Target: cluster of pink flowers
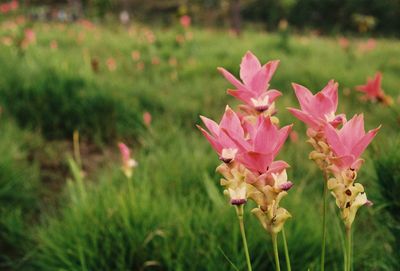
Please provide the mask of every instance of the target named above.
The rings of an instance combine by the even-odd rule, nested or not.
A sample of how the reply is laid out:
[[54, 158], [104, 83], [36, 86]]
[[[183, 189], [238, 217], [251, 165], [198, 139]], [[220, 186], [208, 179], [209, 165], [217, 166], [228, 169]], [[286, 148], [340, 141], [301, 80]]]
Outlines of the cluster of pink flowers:
[[[288, 180], [286, 169], [290, 166], [284, 161], [275, 159], [291, 132], [292, 124], [280, 128], [275, 102], [283, 93], [270, 88], [270, 81], [279, 64], [277, 60], [262, 65], [251, 52], [247, 52], [243, 58], [240, 67], [240, 80], [223, 68], [218, 68], [224, 77], [233, 85], [235, 89], [228, 89], [227, 93], [241, 101], [238, 113], [228, 106], [219, 124], [208, 118], [200, 116], [207, 130], [198, 127], [216, 152], [222, 162], [216, 169], [222, 175], [221, 184], [225, 189], [224, 193], [230, 197], [230, 203], [235, 206], [243, 230], [243, 206], [249, 200], [253, 200], [257, 206], [252, 211], [260, 221], [263, 228], [271, 234], [274, 250], [276, 267], [280, 270], [276, 236], [283, 228], [286, 220], [291, 217], [290, 213], [280, 205], [281, 199], [286, 196], [293, 183]], [[308, 126], [307, 133], [308, 141], [314, 148], [310, 153], [309, 158], [315, 161], [324, 174], [324, 191], [323, 236], [321, 260], [321, 270], [324, 270], [325, 236], [326, 223], [325, 216], [325, 196], [328, 188], [335, 199], [346, 228], [347, 236], [351, 233], [351, 227], [359, 207], [372, 204], [367, 198], [363, 185], [356, 181], [358, 172], [364, 161], [361, 156], [381, 127], [365, 132], [363, 114], [356, 115], [348, 121], [345, 114], [337, 114], [338, 100], [338, 83], [332, 80], [319, 92], [314, 94], [304, 86], [293, 84], [293, 88], [300, 104], [300, 109], [292, 108], [288, 109], [292, 114]], [[369, 83], [359, 88], [367, 93], [374, 92], [383, 95], [378, 76], [378, 82]], [[351, 246], [348, 245], [346, 271], [350, 269]], [[248, 251], [246, 257], [249, 269], [251, 268]], [[245, 252], [248, 244], [244, 240]], [[351, 237], [348, 237], [348, 244], [351, 244]], [[245, 240], [244, 230], [241, 237]], [[289, 257], [286, 251], [287, 262]]]
[[13, 11], [17, 10], [19, 6], [19, 4], [17, 0], [13, 0], [11, 1], [6, 3], [0, 4], [0, 13], [5, 14], [10, 12]]
[[219, 124], [203, 116], [201, 118], [208, 131], [198, 126], [213, 148], [217, 152], [222, 163], [216, 170], [224, 176], [220, 184], [225, 187], [225, 193], [229, 195], [231, 204], [238, 206], [245, 204], [249, 198], [259, 205], [251, 211], [259, 218], [264, 228], [272, 234], [276, 234], [281, 230], [284, 223], [290, 216], [289, 212], [280, 206], [280, 201], [287, 193], [293, 184], [287, 180], [286, 169], [290, 166], [284, 161], [275, 159], [291, 131], [291, 125], [280, 128], [278, 119], [275, 115], [275, 101], [281, 94], [278, 90], [269, 89], [269, 83], [280, 61], [271, 61], [262, 66], [259, 61], [250, 51], [243, 57], [240, 67], [240, 81], [222, 67], [218, 69], [228, 81], [232, 83], [235, 89], [229, 89], [228, 93], [244, 103], [239, 106], [241, 112], [237, 113], [228, 106]]
[[336, 199], [336, 204], [340, 208], [344, 222], [346, 227], [350, 227], [354, 220], [355, 215], [359, 207], [365, 204], [370, 204], [365, 194], [363, 186], [359, 183], [354, 183], [357, 177], [357, 173], [364, 161], [360, 156], [375, 136], [379, 129], [379, 127], [366, 133], [364, 129], [364, 120], [363, 115], [356, 115], [348, 121], [344, 114], [336, 114], [338, 103], [338, 84], [331, 80], [324, 89], [314, 95], [305, 87], [296, 84], [292, 85], [300, 104], [300, 109], [289, 108], [289, 111], [308, 126], [307, 134], [309, 138], [308, 142], [315, 148], [310, 154], [310, 159], [314, 160], [324, 173], [328, 188]]

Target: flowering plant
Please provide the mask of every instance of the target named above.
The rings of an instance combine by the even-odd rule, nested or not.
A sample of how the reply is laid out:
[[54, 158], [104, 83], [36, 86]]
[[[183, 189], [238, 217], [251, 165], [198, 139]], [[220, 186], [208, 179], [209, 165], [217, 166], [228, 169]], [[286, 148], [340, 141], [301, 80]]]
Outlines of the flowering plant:
[[270, 61], [263, 66], [252, 52], [247, 52], [243, 58], [240, 67], [240, 81], [224, 68], [218, 68], [222, 75], [237, 89], [229, 89], [228, 93], [244, 103], [239, 105], [240, 113], [236, 112], [228, 106], [219, 124], [208, 118], [201, 116], [203, 122], [208, 131], [198, 126], [203, 134], [217, 153], [222, 164], [217, 167], [217, 171], [223, 176], [221, 183], [230, 199], [230, 203], [236, 208], [244, 244], [248, 269], [251, 270], [251, 264], [246, 241], [243, 220], [243, 207], [248, 200], [253, 200], [258, 206], [251, 211], [259, 220], [264, 229], [271, 234], [273, 245], [277, 270], [280, 270], [277, 243], [277, 234], [282, 231], [285, 221], [292, 216], [286, 209], [280, 206], [281, 199], [286, 196], [293, 183], [287, 179], [286, 169], [290, 166], [283, 160], [275, 160], [290, 132], [292, 126], [288, 125], [282, 128], [278, 126], [279, 120], [276, 116], [275, 102], [278, 97], [282, 95], [278, 90], [269, 89], [269, 83], [280, 61]]
[[[257, 217], [263, 227], [271, 236], [275, 259], [276, 270], [280, 270], [277, 242], [277, 235], [282, 231], [285, 248], [285, 256], [288, 270], [291, 270], [284, 229], [284, 224], [291, 216], [290, 212], [281, 206], [281, 200], [288, 195], [288, 190], [294, 185], [287, 177], [288, 162], [275, 160], [291, 131], [292, 125], [280, 127], [275, 102], [283, 93], [274, 89], [269, 89], [270, 81], [278, 66], [279, 60], [270, 61], [263, 66], [254, 54], [247, 52], [240, 63], [240, 80], [223, 68], [217, 68], [236, 89], [228, 89], [227, 93], [241, 101], [238, 112], [227, 106], [219, 124], [205, 116], [200, 117], [206, 129], [197, 126], [215, 151], [222, 162], [216, 169], [223, 177], [220, 182], [236, 211], [242, 236], [248, 270], [252, 269], [246, 238], [243, 219], [244, 206], [250, 199], [257, 205], [251, 212]], [[324, 270], [326, 223], [326, 211], [327, 189], [334, 196], [346, 229], [348, 244], [346, 254], [345, 270], [350, 271], [351, 263], [351, 227], [360, 206], [373, 204], [367, 199], [363, 185], [356, 182], [357, 174], [364, 160], [360, 156], [378, 132], [379, 127], [365, 133], [363, 115], [356, 115], [348, 121], [345, 114], [337, 114], [338, 102], [338, 83], [332, 80], [319, 92], [314, 94], [304, 86], [292, 84], [300, 105], [300, 109], [288, 108], [292, 114], [307, 125], [308, 141], [314, 149], [310, 153], [309, 158], [315, 161], [323, 173], [324, 177], [323, 210], [322, 227], [323, 235], [321, 249], [321, 270]]]

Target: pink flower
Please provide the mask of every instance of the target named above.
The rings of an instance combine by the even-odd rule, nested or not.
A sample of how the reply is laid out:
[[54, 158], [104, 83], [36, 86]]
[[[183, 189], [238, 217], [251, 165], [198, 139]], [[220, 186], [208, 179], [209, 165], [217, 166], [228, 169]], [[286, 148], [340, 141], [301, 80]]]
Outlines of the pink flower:
[[131, 56], [134, 61], [136, 61], [140, 60], [141, 55], [140, 52], [141, 51], [135, 50], [133, 52], [132, 50]]
[[233, 96], [246, 103], [246, 104], [260, 112], [267, 110], [276, 99], [283, 94], [276, 90], [267, 90], [269, 86], [269, 83], [279, 63], [278, 60], [269, 62], [262, 66], [256, 56], [249, 51], [248, 51], [243, 58], [240, 67], [240, 74], [241, 82], [225, 69], [220, 67], [218, 69], [227, 80], [233, 84], [236, 88], [235, 90], [228, 89], [228, 93]]
[[187, 15], [182, 15], [184, 16], [180, 17], [180, 24], [185, 28], [186, 28], [190, 27], [191, 23], [191, 17]]
[[289, 135], [289, 137], [291, 141], [291, 142], [296, 143], [299, 141], [299, 136], [297, 132], [295, 131], [291, 131]]
[[19, 5], [18, 1], [16, 0], [12, 0], [9, 4], [10, 10], [14, 10], [18, 9]]
[[344, 37], [340, 37], [338, 40], [338, 42], [341, 48], [345, 50], [349, 48], [350, 44], [350, 43], [348, 39]]
[[11, 9], [9, 3], [2, 3], [4, 4], [0, 4], [0, 13], [4, 13], [2, 14], [8, 13]]
[[160, 60], [157, 56], [153, 56], [151, 61], [152, 65], [159, 65], [160, 64]]
[[291, 124], [280, 129], [272, 123], [270, 117], [259, 115], [256, 125], [254, 125], [244, 120], [243, 126], [247, 134], [246, 138], [239, 133], [232, 132], [232, 130], [226, 130], [222, 128], [234, 142], [238, 149], [236, 160], [255, 173], [261, 174], [280, 171], [288, 166], [287, 162], [281, 161], [273, 162], [288, 136], [292, 126]]
[[364, 161], [359, 158], [366, 148], [370, 143], [380, 128], [381, 127], [376, 128], [365, 133], [363, 116], [362, 114], [356, 115], [350, 120], [346, 122], [339, 131], [330, 125], [325, 125], [325, 134], [328, 144], [329, 144], [334, 155], [332, 161], [340, 170], [347, 169], [358, 170]]
[[27, 48], [30, 44], [32, 44], [36, 42], [36, 35], [33, 29], [29, 28], [28, 28], [24, 30], [24, 38], [21, 43], [21, 47], [23, 48]]
[[33, 29], [29, 28], [28, 28], [26, 29], [25, 30], [25, 39], [29, 42], [35, 42], [36, 40], [36, 35]]
[[377, 72], [374, 78], [372, 78], [368, 77], [366, 85], [362, 85], [356, 86], [356, 90], [357, 90], [364, 93], [365, 94], [364, 99], [369, 100], [375, 101], [383, 99], [385, 95], [381, 87], [382, 75], [380, 72]]
[[130, 150], [124, 143], [120, 142], [118, 145], [121, 155], [122, 159], [123, 162], [125, 163], [130, 160]]
[[362, 52], [368, 52], [374, 50], [377, 44], [376, 40], [371, 38], [367, 40], [368, 41], [364, 43], [360, 43], [358, 47], [358, 50]]
[[147, 111], [143, 113], [143, 121], [146, 126], [146, 127], [150, 127], [152, 120], [152, 115], [148, 112]]
[[106, 63], [109, 70], [110, 71], [115, 71], [117, 67], [117, 64], [114, 58], [111, 57], [107, 59]]
[[54, 50], [56, 50], [58, 48], [58, 44], [56, 40], [52, 40], [50, 44], [50, 48]]
[[319, 130], [327, 123], [329, 123], [335, 127], [341, 123], [342, 123], [345, 118], [343, 114], [339, 115], [335, 115], [338, 104], [338, 84], [331, 80], [321, 91], [314, 95], [305, 87], [297, 84], [293, 84], [294, 91], [299, 101], [301, 110], [293, 108], [288, 109], [292, 114], [312, 128]]
[[131, 157], [130, 150], [124, 143], [120, 142], [118, 145], [121, 154], [122, 162], [122, 168], [125, 175], [129, 178], [132, 176], [132, 168], [136, 167], [137, 166], [137, 162], [133, 159]]
[[220, 158], [223, 162], [228, 163], [235, 159], [238, 149], [235, 142], [226, 134], [227, 132], [235, 138], [244, 138], [245, 133], [238, 115], [228, 106], [227, 106], [224, 114], [221, 120], [220, 124], [218, 124], [212, 120], [205, 117], [200, 115], [200, 117], [207, 128], [209, 132], [197, 125], [197, 126], [209, 142], [215, 151], [219, 154]]

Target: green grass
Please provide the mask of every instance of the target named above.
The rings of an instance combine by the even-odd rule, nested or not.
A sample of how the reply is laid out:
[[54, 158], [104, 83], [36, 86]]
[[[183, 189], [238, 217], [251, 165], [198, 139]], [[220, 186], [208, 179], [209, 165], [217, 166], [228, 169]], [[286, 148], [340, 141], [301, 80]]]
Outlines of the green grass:
[[[219, 160], [195, 127], [199, 113], [219, 120], [226, 104], [234, 106], [238, 103], [224, 93], [230, 86], [215, 69], [220, 65], [237, 74], [241, 57], [249, 49], [264, 61], [280, 58], [281, 64], [271, 82], [271, 87], [281, 90], [284, 95], [277, 102], [281, 124], [295, 123], [294, 129], [299, 133], [299, 142], [287, 142], [280, 156], [290, 163], [289, 177], [296, 184], [282, 203], [294, 216], [286, 225], [293, 270], [319, 270], [322, 175], [307, 158], [311, 148], [305, 143], [305, 127], [286, 111], [287, 106], [298, 106], [290, 85], [291, 81], [303, 84], [316, 92], [332, 78], [340, 82], [340, 100], [339, 113], [346, 112], [350, 118], [355, 113], [364, 112], [367, 130], [383, 124], [373, 147], [378, 151], [387, 139], [398, 136], [399, 126], [397, 119], [400, 113], [376, 104], [363, 104], [352, 89], [378, 70], [384, 72], [383, 89], [397, 100], [400, 65], [400, 48], [397, 40], [378, 40], [376, 49], [365, 54], [357, 50], [357, 44], [364, 41], [353, 39], [351, 52], [342, 51], [335, 38], [291, 36], [288, 45], [282, 46], [281, 38], [276, 34], [247, 31], [238, 39], [221, 30], [192, 29], [193, 39], [181, 44], [175, 42], [182, 29], [153, 29], [157, 41], [149, 45], [145, 38], [149, 28], [138, 26], [128, 31], [124, 28], [99, 26], [92, 31], [78, 25], [59, 25], [35, 24], [37, 42], [21, 54], [18, 48], [0, 45], [0, 100], [5, 113], [2, 119], [0, 146], [7, 154], [9, 166], [3, 171], [10, 175], [28, 174], [18, 178], [3, 177], [15, 187], [0, 194], [0, 201], [8, 202], [9, 198], [23, 207], [0, 213], [1, 223], [18, 232], [1, 231], [2, 237], [19, 252], [0, 259], [1, 263], [11, 269], [32, 270], [235, 270], [230, 261], [240, 270], [246, 269], [238, 225], [234, 213], [218, 184], [219, 176], [214, 172]], [[73, 130], [79, 130], [83, 138], [115, 153], [118, 140], [130, 141], [139, 164], [130, 182], [121, 173], [116, 155], [105, 156], [108, 161], [104, 167], [92, 170], [87, 178], [73, 173], [62, 193], [53, 197], [57, 198], [54, 206], [43, 206], [44, 199], [35, 197], [35, 189], [47, 192], [44, 181], [33, 188], [25, 188], [27, 178], [38, 179], [36, 164], [42, 161], [20, 163], [8, 148], [15, 145], [29, 153], [29, 141], [16, 140], [23, 132], [14, 127], [12, 119], [25, 129], [42, 132], [44, 145], [49, 139], [70, 140]], [[354, 241], [356, 270], [393, 270], [396, 262], [393, 230], [387, 222], [392, 220], [382, 198], [375, 167], [370, 159], [376, 154], [369, 149], [364, 156], [367, 161], [359, 175], [360, 182], [364, 184], [370, 199], [376, 203], [373, 208], [362, 208], [358, 216]], [[271, 241], [253, 216], [246, 212], [245, 222], [254, 270], [273, 270], [272, 248]], [[337, 218], [334, 200], [329, 198], [327, 270], [342, 270], [342, 222]], [[154, 116], [150, 130], [144, 127], [141, 117], [146, 110]], [[135, 50], [140, 51], [144, 69], [140, 70], [130, 54]], [[39, 206], [32, 224], [26, 206]], [[115, 71], [108, 71], [106, 60], [111, 57], [118, 63]], [[91, 62], [94, 58], [99, 64], [99, 72], [92, 71]], [[49, 43], [57, 39], [58, 49], [50, 50]], [[160, 65], [151, 64], [153, 57], [160, 59]], [[343, 93], [344, 88], [352, 88], [349, 96]], [[5, 133], [9, 125], [15, 135]], [[170, 58], [176, 59], [177, 65], [170, 65]], [[1, 30], [0, 35], [12, 35], [5, 30]], [[83, 155], [84, 165], [91, 158]], [[29, 196], [27, 204], [20, 195]]]

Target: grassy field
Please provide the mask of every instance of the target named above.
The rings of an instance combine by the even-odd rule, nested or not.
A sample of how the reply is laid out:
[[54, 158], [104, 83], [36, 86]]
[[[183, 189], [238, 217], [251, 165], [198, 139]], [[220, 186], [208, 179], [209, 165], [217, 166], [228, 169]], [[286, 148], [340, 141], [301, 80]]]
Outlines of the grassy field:
[[[17, 270], [245, 270], [245, 264], [239, 230], [233, 209], [222, 194], [215, 169], [219, 161], [206, 141], [195, 127], [201, 114], [218, 120], [227, 104], [234, 106], [238, 103], [224, 92], [230, 86], [216, 70], [219, 65], [237, 74], [241, 57], [249, 49], [263, 61], [280, 58], [281, 63], [270, 85], [284, 93], [277, 103], [281, 124], [293, 123], [300, 140], [286, 142], [280, 157], [291, 165], [288, 173], [295, 186], [283, 203], [294, 216], [286, 225], [293, 270], [319, 270], [322, 176], [308, 156], [311, 147], [307, 145], [304, 126], [287, 112], [286, 107], [298, 105], [290, 84], [294, 82], [305, 85], [314, 92], [319, 91], [331, 79], [338, 80], [340, 88], [339, 113], [346, 112], [349, 118], [356, 113], [364, 112], [368, 131], [382, 123], [382, 128], [373, 144], [364, 156], [366, 160], [359, 177], [375, 206], [362, 208], [355, 225], [354, 245], [356, 270], [397, 270], [399, 245], [399, 201], [396, 193], [400, 183], [398, 140], [399, 132], [400, 43], [396, 40], [377, 39], [375, 48], [364, 50], [367, 38], [349, 38], [350, 48], [341, 49], [337, 38], [291, 35], [288, 39], [283, 35], [248, 30], [239, 38], [223, 30], [170, 28], [166, 29], [137, 26], [131, 28], [95, 26], [85, 23], [69, 25], [39, 23], [31, 26], [37, 39], [25, 48], [17, 44], [24, 25], [4, 23], [0, 30], [0, 100], [2, 108], [0, 127], [0, 269]], [[250, 251], [255, 270], [274, 270], [270, 241], [256, 219], [247, 212], [245, 217]], [[327, 270], [342, 270], [342, 227], [332, 196], [329, 201], [327, 261]], [[383, 89], [395, 100], [394, 107], [362, 102], [354, 89], [379, 70], [383, 73]], [[138, 165], [131, 180], [121, 172], [117, 144], [120, 140], [132, 147]], [[80, 132], [81, 140], [82, 174], [78, 163], [73, 160], [72, 135], [75, 129]], [[142, 120], [143, 112], [150, 112], [153, 120], [148, 128]], [[4, 36], [14, 40], [11, 44], [4, 42]]]

